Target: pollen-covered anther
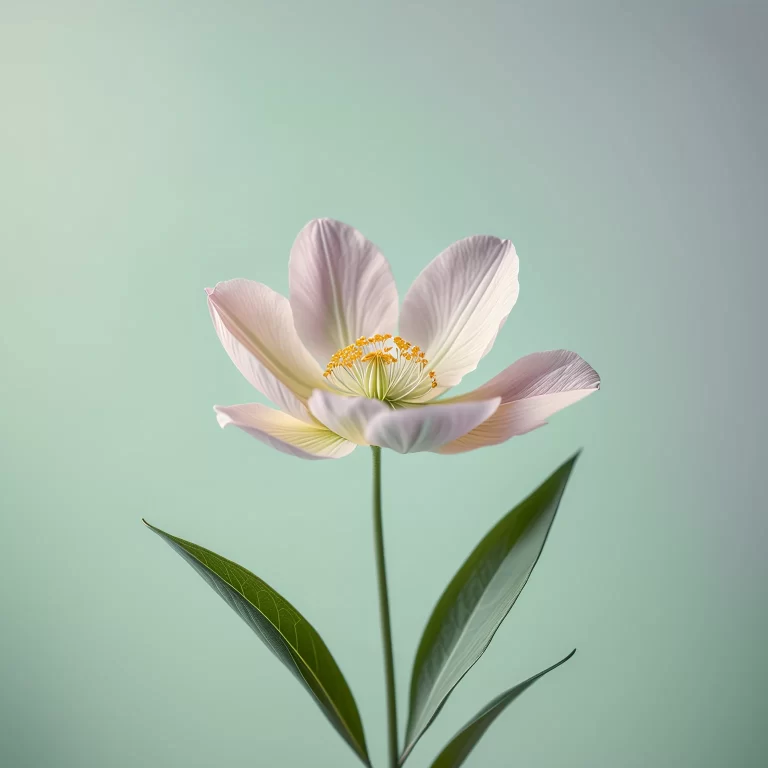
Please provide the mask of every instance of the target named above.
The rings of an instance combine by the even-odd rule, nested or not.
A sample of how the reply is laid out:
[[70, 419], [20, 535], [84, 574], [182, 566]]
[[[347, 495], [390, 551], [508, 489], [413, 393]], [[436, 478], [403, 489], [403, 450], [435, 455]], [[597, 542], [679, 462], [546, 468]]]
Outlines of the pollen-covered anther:
[[397, 359], [385, 350], [378, 350], [367, 353], [362, 359], [361, 362], [370, 362], [377, 359], [385, 364], [397, 363]]
[[347, 395], [361, 396], [383, 400], [394, 406], [417, 401], [437, 385], [435, 371], [425, 372], [428, 364], [425, 352], [399, 336], [394, 337], [390, 334], [375, 334], [371, 336], [361, 336], [354, 343], [335, 352], [328, 363], [323, 375], [332, 387]]

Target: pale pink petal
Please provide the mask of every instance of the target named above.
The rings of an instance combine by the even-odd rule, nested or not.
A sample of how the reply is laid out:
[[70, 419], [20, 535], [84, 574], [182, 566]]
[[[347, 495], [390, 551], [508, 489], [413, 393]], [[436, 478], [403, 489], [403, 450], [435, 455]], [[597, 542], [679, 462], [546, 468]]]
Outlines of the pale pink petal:
[[578, 354], [564, 350], [529, 354], [510, 366], [483, 386], [469, 393], [443, 401], [451, 403], [482, 401], [494, 396], [501, 397], [501, 405], [489, 419], [458, 439], [443, 446], [439, 453], [453, 454], [503, 442], [512, 437], [523, 434], [544, 425], [549, 417], [558, 411], [598, 390], [600, 382], [598, 374]]
[[324, 427], [314, 424], [308, 424], [280, 411], [275, 410], [261, 404], [245, 404], [224, 407], [219, 405], [215, 407], [219, 424], [223, 427], [235, 426], [261, 441], [282, 452], [304, 459], [333, 459], [345, 457], [355, 449], [355, 444], [348, 441]]
[[398, 299], [395, 283], [388, 263], [377, 247], [352, 227], [331, 219], [318, 219], [308, 223], [297, 237], [291, 252], [289, 268], [290, 301], [296, 328], [302, 341], [319, 362], [325, 365], [335, 351], [352, 343], [361, 336], [396, 332]]
[[371, 444], [389, 448], [400, 453], [409, 453], [423, 451], [435, 451], [445, 444], [455, 440], [486, 420], [495, 412], [501, 400], [497, 397], [484, 401], [428, 405], [392, 410], [375, 417], [366, 428], [366, 440]]
[[512, 242], [488, 236], [474, 236], [454, 243], [433, 260], [416, 279], [404, 299], [400, 321], [400, 336], [426, 351], [430, 368], [435, 371], [439, 387], [437, 393], [457, 384], [465, 374], [475, 369], [479, 361], [490, 349], [500, 328], [516, 301], [518, 294], [518, 259]]
[[302, 344], [295, 330], [288, 300], [265, 285], [245, 279], [235, 279], [217, 284], [215, 288], [207, 290], [209, 307], [216, 331], [226, 351], [239, 370], [253, 386], [286, 412], [310, 422], [305, 403], [314, 388], [324, 386], [322, 370]]
[[586, 390], [593, 391], [599, 387], [600, 379], [596, 371], [582, 358], [574, 352], [562, 349], [530, 354], [518, 360], [485, 384], [471, 392], [448, 399], [442, 402], [458, 402], [470, 400], [480, 400], [498, 396], [502, 398], [502, 404], [540, 395], [577, 390]]
[[312, 414], [316, 419], [334, 432], [359, 445], [369, 445], [365, 435], [365, 430], [369, 422], [379, 414], [389, 412], [392, 408], [379, 400], [362, 397], [348, 397], [324, 390], [315, 390], [307, 403]]

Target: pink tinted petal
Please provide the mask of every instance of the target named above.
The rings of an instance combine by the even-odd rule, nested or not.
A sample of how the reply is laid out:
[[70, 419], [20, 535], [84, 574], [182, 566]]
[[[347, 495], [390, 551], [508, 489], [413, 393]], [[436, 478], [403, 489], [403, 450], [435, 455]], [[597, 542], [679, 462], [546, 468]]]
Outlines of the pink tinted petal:
[[389, 411], [373, 418], [366, 431], [366, 438], [370, 444], [389, 448], [400, 453], [407, 453], [423, 451], [433, 451], [445, 444], [455, 440], [486, 420], [494, 413], [500, 402], [499, 397], [484, 401], [428, 405]]
[[518, 360], [484, 385], [466, 394], [450, 398], [450, 402], [485, 399], [495, 396], [500, 396], [503, 404], [535, 396], [575, 390], [586, 390], [593, 391], [599, 387], [600, 379], [596, 371], [576, 353], [564, 349], [530, 354]]
[[354, 451], [355, 445], [324, 427], [303, 422], [289, 415], [260, 404], [245, 404], [225, 407], [219, 406], [215, 407], [219, 424], [223, 427], [233, 425], [261, 441], [284, 453], [306, 459], [330, 459], [341, 458]]
[[583, 390], [575, 392], [567, 392], [535, 397], [513, 403], [500, 406], [495, 414], [485, 422], [460, 438], [442, 446], [438, 452], [444, 454], [455, 454], [502, 443], [514, 436], [522, 435], [546, 424], [546, 419], [553, 413], [585, 397], [595, 390]]
[[361, 336], [370, 336], [377, 333], [394, 333], [397, 325], [398, 299], [395, 283], [388, 263], [377, 247], [352, 227], [331, 219], [320, 219], [309, 222], [299, 234], [292, 248], [289, 267], [290, 301], [296, 328], [302, 341], [319, 362], [325, 365], [335, 351], [352, 343]]
[[400, 334], [410, 342], [418, 345], [426, 351], [430, 366], [435, 372], [441, 390], [456, 385], [465, 374], [475, 369], [479, 361], [490, 349], [500, 328], [516, 301], [518, 294], [518, 259], [512, 242], [488, 236], [474, 236], [454, 243], [434, 259], [416, 279], [404, 299], [400, 321]]
[[315, 390], [307, 403], [313, 416], [332, 431], [359, 445], [368, 445], [365, 435], [365, 430], [369, 422], [377, 415], [391, 411], [390, 407], [378, 400], [362, 397], [347, 397], [324, 390]]
[[231, 359], [250, 383], [282, 409], [305, 421], [309, 419], [304, 403], [314, 388], [324, 386], [322, 372], [317, 363], [303, 346], [295, 330], [288, 300], [265, 285], [245, 279], [235, 279], [217, 284], [214, 289], [207, 289], [209, 309], [218, 336]]
[[494, 396], [501, 396], [501, 406], [488, 420], [458, 439], [442, 447], [439, 452], [447, 454], [457, 453], [503, 442], [512, 437], [524, 434], [545, 424], [547, 419], [556, 412], [582, 399], [598, 389], [600, 382], [598, 374], [578, 354], [564, 350], [531, 354], [519, 360], [493, 379], [476, 390], [446, 401], [451, 403], [472, 402]]

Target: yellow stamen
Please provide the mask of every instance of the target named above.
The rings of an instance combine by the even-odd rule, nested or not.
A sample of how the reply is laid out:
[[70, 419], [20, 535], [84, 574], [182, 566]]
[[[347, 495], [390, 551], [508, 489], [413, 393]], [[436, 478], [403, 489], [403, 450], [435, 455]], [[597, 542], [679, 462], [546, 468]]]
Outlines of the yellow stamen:
[[332, 387], [348, 395], [362, 396], [384, 400], [395, 406], [400, 403], [417, 400], [438, 386], [434, 370], [425, 373], [428, 363], [425, 352], [399, 336], [394, 337], [390, 334], [375, 334], [371, 336], [361, 336], [354, 343], [336, 351], [329, 360], [323, 375]]
[[386, 364], [397, 363], [397, 358], [387, 353], [386, 350], [376, 350], [365, 355], [361, 360], [361, 362], [369, 362], [375, 360], [379, 360]]

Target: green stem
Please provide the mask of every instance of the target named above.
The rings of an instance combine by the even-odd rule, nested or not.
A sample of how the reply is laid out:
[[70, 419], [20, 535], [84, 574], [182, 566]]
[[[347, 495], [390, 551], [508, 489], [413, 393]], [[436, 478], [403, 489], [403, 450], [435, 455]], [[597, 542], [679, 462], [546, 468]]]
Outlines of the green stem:
[[386, 571], [383, 535], [381, 493], [381, 447], [372, 446], [373, 464], [373, 507], [374, 529], [381, 625], [384, 654], [388, 727], [389, 761], [390, 768], [398, 768], [398, 734], [393, 650]]

